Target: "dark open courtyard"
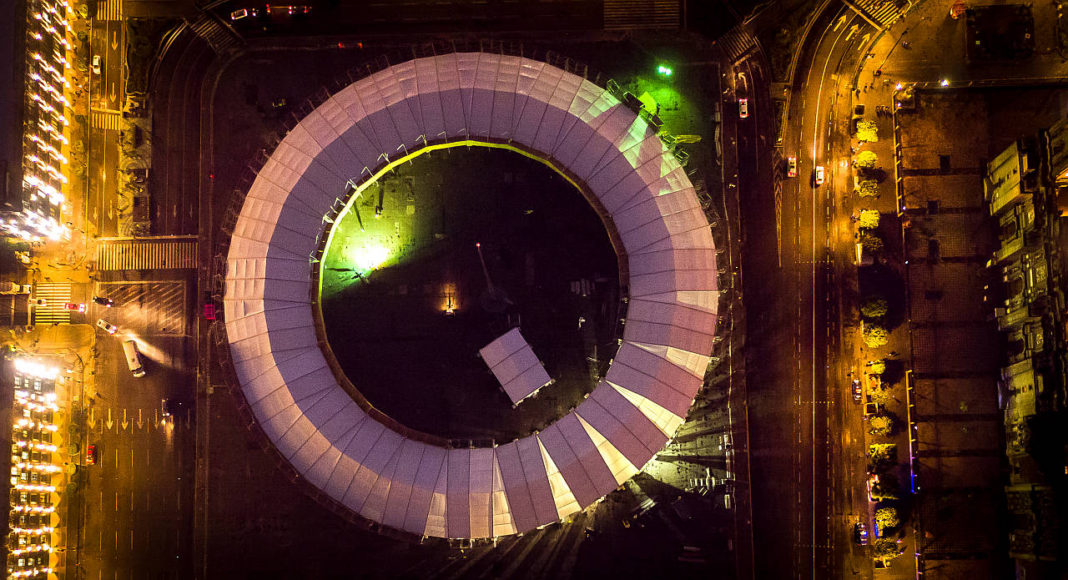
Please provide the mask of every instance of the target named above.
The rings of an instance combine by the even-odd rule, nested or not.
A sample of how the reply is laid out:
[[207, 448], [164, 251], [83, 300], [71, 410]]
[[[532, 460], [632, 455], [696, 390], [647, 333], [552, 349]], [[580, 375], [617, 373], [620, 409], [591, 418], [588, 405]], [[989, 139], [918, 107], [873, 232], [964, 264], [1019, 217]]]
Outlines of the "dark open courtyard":
[[[601, 219], [576, 188], [546, 165], [510, 150], [462, 146], [415, 157], [362, 191], [335, 227], [322, 264], [321, 308], [332, 350], [351, 382], [373, 405], [408, 427], [450, 438], [511, 440], [543, 427], [578, 403], [593, 389], [615, 351], [619, 280], [615, 254]], [[514, 408], [477, 351], [517, 325], [555, 382]]]

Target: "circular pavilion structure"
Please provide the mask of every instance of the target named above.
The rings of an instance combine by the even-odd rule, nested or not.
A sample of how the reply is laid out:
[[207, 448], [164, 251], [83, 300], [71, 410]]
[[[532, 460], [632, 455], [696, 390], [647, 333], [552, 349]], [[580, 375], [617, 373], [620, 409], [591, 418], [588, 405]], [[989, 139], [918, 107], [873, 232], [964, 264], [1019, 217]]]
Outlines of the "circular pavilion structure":
[[[518, 533], [561, 520], [597, 501], [639, 471], [667, 442], [683, 421], [700, 386], [712, 351], [718, 300], [715, 250], [710, 226], [683, 168], [661, 141], [655, 129], [606, 90], [578, 76], [539, 61], [490, 53], [463, 52], [405, 61], [356, 82], [330, 96], [287, 134], [258, 174], [245, 199], [229, 245], [223, 315], [232, 364], [245, 399], [265, 435], [303, 478], [341, 505], [371, 521], [420, 536], [451, 538], [486, 538]], [[541, 431], [510, 442], [479, 447], [438, 438], [400, 425], [372, 407], [340, 370], [321, 329], [318, 260], [336, 215], [381, 173], [418, 150], [459, 144], [504, 147], [538, 158], [571, 180], [600, 214], [615, 247], [628, 305], [622, 341], [605, 377], [582, 403]]]

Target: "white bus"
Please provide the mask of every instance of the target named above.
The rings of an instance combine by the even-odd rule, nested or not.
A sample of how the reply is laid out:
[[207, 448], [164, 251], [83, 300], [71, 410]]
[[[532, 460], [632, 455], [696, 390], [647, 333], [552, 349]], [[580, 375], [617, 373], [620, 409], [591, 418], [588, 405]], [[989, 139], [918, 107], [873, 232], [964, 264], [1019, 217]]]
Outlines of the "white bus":
[[145, 376], [145, 371], [143, 367], [142, 361], [135, 342], [132, 340], [126, 340], [123, 344], [123, 348], [128, 366], [134, 377], [139, 378]]

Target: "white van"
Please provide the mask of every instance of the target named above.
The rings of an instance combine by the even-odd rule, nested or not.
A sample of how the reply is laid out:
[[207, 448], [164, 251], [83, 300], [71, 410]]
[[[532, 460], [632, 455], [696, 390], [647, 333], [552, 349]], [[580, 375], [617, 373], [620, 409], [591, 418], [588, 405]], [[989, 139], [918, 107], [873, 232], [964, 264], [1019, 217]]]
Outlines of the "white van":
[[145, 372], [140, 355], [137, 348], [135, 341], [131, 340], [127, 340], [123, 342], [123, 348], [128, 366], [134, 377], [139, 378], [145, 376]]

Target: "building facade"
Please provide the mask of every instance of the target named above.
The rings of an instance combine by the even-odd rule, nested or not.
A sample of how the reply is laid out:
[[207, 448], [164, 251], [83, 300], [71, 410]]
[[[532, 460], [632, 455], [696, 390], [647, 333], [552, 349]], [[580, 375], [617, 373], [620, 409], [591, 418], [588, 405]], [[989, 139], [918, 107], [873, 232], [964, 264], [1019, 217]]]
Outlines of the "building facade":
[[1068, 231], [1062, 232], [1061, 222], [1068, 194], [1068, 119], [1034, 136], [1019, 139], [988, 164], [984, 176], [984, 192], [990, 214], [997, 223], [1000, 245], [987, 265], [998, 272], [1001, 284], [988, 290], [998, 328], [1004, 336], [1004, 357], [999, 384], [999, 399], [1003, 412], [1008, 473], [1006, 495], [1009, 518], [1009, 550], [1020, 574], [1043, 573], [1047, 567], [1052, 568], [1063, 551], [1056, 497], [1064, 495], [1063, 484], [1066, 473], [1066, 430], [1063, 426], [1066, 413], [1066, 337], [1062, 255], [1068, 241]]
[[15, 3], [15, 16], [5, 27], [3, 53], [11, 56], [3, 71], [5, 88], [0, 101], [3, 110], [0, 116], [0, 169], [3, 179], [0, 195], [0, 230], [6, 235], [28, 240], [60, 239], [65, 233], [61, 215], [64, 202], [63, 187], [66, 182], [66, 156], [69, 101], [66, 94], [70, 84], [67, 78], [69, 39], [69, 4], [64, 0], [27, 0]]

